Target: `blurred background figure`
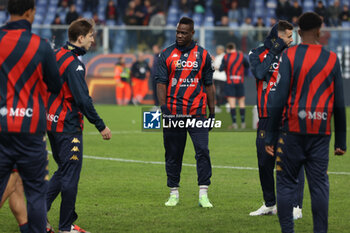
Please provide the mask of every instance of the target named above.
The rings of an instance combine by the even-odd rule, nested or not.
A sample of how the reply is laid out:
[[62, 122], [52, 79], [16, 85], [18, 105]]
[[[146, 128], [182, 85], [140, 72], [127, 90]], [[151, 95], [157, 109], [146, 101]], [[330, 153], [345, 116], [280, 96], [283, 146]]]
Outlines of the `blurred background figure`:
[[215, 112], [219, 113], [222, 111], [221, 110], [220, 106], [224, 104], [225, 104], [226, 100], [224, 93], [224, 89], [226, 81], [226, 73], [223, 71], [219, 71], [220, 66], [222, 62], [223, 58], [225, 54], [225, 49], [223, 45], [218, 45], [216, 48], [216, 57], [212, 60], [214, 60], [214, 65], [215, 71], [213, 75], [213, 77], [216, 93], [216, 99]]
[[132, 90], [133, 94], [133, 98], [132, 100], [135, 105], [137, 105], [141, 103], [146, 95], [148, 91], [148, 82], [150, 75], [150, 68], [147, 62], [144, 57], [144, 53], [142, 52], [138, 52], [137, 59], [137, 61], [132, 65], [131, 72]]
[[115, 76], [114, 76], [116, 83], [116, 101], [118, 105], [128, 105], [131, 99], [130, 75], [130, 68], [127, 67], [125, 63], [125, 59], [124, 57], [120, 57], [118, 62], [116, 63], [115, 70]]

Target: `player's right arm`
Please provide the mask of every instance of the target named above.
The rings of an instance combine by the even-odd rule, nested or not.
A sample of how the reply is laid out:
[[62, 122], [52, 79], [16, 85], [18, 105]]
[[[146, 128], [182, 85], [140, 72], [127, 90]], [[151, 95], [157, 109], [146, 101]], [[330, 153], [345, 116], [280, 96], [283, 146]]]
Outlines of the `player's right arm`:
[[50, 46], [46, 41], [42, 41], [43, 44], [44, 42], [44, 56], [42, 65], [43, 73], [43, 80], [46, 84], [49, 91], [53, 93], [57, 94], [60, 92], [62, 85], [62, 80], [60, 77], [58, 66], [56, 60], [56, 58]]
[[258, 49], [254, 49], [250, 51], [249, 56], [249, 63], [250, 61], [251, 70], [255, 78], [260, 80], [264, 80], [265, 78], [265, 76], [268, 72], [274, 58], [274, 55], [270, 52], [267, 53], [266, 56], [262, 62], [261, 63], [259, 55], [264, 51], [261, 51], [260, 54]]
[[168, 72], [168, 68], [166, 62], [166, 58], [164, 54], [164, 52], [161, 52], [159, 56], [156, 72], [155, 79], [157, 83], [157, 94], [159, 103], [161, 107], [162, 112], [165, 113], [170, 113], [166, 106], [167, 86], [169, 81]]
[[343, 155], [345, 152], [347, 148], [346, 147], [346, 128], [347, 130], [346, 121], [346, 115], [344, 99], [343, 86], [343, 82], [340, 67], [339, 59], [337, 57], [337, 60], [335, 66], [334, 90], [334, 118], [335, 138], [335, 142], [334, 146], [335, 150], [335, 155]]
[[282, 53], [282, 60], [280, 63], [279, 71], [279, 75], [284, 78], [279, 79], [278, 85], [276, 89], [276, 93], [272, 99], [271, 110], [271, 114], [270, 112], [271, 117], [268, 123], [265, 142], [266, 147], [266, 151], [271, 155], [273, 155], [273, 145], [276, 144], [279, 131], [279, 128], [282, 116], [283, 110], [288, 98], [291, 79], [291, 65], [286, 53]]

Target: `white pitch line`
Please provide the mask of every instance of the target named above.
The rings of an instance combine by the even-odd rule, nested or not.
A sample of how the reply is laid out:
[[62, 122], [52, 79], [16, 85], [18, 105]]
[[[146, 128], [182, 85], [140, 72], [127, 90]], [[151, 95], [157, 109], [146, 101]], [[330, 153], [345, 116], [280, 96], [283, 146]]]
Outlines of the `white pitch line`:
[[[116, 134], [131, 134], [142, 133], [142, 131], [140, 130], [136, 130], [132, 131], [130, 130], [126, 130], [124, 131], [114, 131], [110, 132], [113, 134], [111, 135]], [[90, 132], [84, 132], [84, 134], [89, 135], [100, 135], [100, 132], [96, 131], [92, 131]]]
[[[135, 160], [116, 158], [100, 157], [96, 156], [82, 155], [85, 157], [83, 158], [100, 160], [115, 161], [121, 162], [134, 163], [149, 164], [164, 165], [165, 163], [166, 162], [150, 161]], [[212, 168], [232, 169], [239, 170], [258, 170], [258, 168], [246, 167], [227, 166], [217, 165], [212, 165]], [[334, 172], [328, 171], [328, 174], [343, 175], [350, 175], [350, 172]], [[181, 165], [191, 167], [196, 167], [196, 165], [194, 164], [188, 164], [184, 163]]]

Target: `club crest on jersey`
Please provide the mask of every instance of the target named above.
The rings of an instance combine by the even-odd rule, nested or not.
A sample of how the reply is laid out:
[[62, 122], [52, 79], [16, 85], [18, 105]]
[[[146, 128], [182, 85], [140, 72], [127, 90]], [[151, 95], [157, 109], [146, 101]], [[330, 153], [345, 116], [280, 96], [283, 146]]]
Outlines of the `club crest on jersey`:
[[76, 70], [77, 71], [84, 71], [84, 68], [80, 65], [79, 65]]
[[200, 52], [194, 52], [195, 57], [196, 59], [200, 56]]

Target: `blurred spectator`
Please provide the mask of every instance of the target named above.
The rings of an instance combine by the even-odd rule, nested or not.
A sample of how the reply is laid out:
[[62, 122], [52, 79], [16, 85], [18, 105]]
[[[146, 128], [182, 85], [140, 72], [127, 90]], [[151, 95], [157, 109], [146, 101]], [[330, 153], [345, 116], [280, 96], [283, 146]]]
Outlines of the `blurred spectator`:
[[241, 19], [245, 19], [250, 16], [249, 13], [250, 0], [238, 0], [238, 8], [240, 12], [240, 17]]
[[262, 17], [258, 17], [257, 20], [256, 25], [255, 23], [255, 28], [259, 29], [256, 32], [255, 36], [255, 40], [261, 42], [259, 41], [263, 41], [267, 35], [266, 36], [266, 32], [262, 29], [264, 29], [265, 25], [264, 21]]
[[[321, 30], [319, 39], [319, 43], [322, 45], [327, 47], [329, 44], [328, 42], [331, 37], [331, 33], [326, 29], [327, 30]], [[322, 28], [324, 29], [326, 27], [324, 22], [323, 21]]]
[[292, 22], [293, 22], [293, 17], [296, 17], [297, 18], [302, 14], [303, 10], [301, 6], [299, 4], [298, 0], [294, 0], [292, 5], [289, 10], [289, 21]]
[[281, 20], [288, 20], [289, 18], [289, 11], [291, 7], [288, 1], [286, 0], [279, 0], [277, 6], [277, 7], [275, 11], [276, 17]]
[[104, 21], [100, 20], [98, 14], [96, 13], [93, 14], [93, 19], [95, 23], [95, 25], [100, 26], [98, 25], [103, 25], [106, 23]]
[[205, 1], [203, 0], [192, 0], [192, 11], [193, 13], [204, 14], [205, 12], [206, 4], [205, 6]]
[[[100, 28], [96, 28], [96, 30], [94, 34], [94, 37], [95, 41], [91, 46], [90, 50], [92, 51], [96, 51], [100, 48], [103, 48], [103, 30]], [[99, 19], [98, 14], [96, 13], [93, 14], [93, 19], [95, 23], [96, 26], [100, 26], [105, 24], [105, 22]]]
[[339, 17], [342, 11], [339, 0], [335, 0], [333, 4], [334, 5], [329, 6], [328, 8], [329, 22], [329, 26], [335, 26], [333, 27], [340, 26], [340, 19]]
[[145, 17], [147, 13], [147, 10], [141, 0], [134, 0], [135, 4], [135, 14], [137, 21], [137, 25], [143, 25], [144, 23]]
[[221, 19], [223, 15], [224, 9], [224, 5], [222, 1], [223, 0], [213, 0], [211, 8], [214, 16], [214, 24], [215, 26], [219, 26], [221, 23]]
[[58, 7], [56, 11], [57, 14], [61, 16], [63, 20], [64, 20], [64, 19], [69, 11], [68, 2], [66, 1], [62, 1], [60, 5]]
[[[153, 26], [162, 27], [166, 25], [166, 17], [164, 13], [161, 9], [158, 9], [156, 14], [152, 15], [150, 19], [149, 26]], [[151, 30], [152, 36], [153, 43], [162, 44], [165, 40], [165, 34], [164, 30]], [[157, 38], [157, 41], [153, 41], [155, 40], [153, 38]]]
[[76, 8], [75, 4], [72, 4], [71, 6], [70, 4], [69, 11], [67, 14], [65, 19], [66, 23], [67, 24], [69, 25], [74, 21], [79, 18], [79, 14], [78, 13], [76, 10]]
[[226, 81], [226, 75], [225, 71], [219, 71], [220, 66], [222, 62], [222, 60], [225, 54], [225, 49], [223, 45], [218, 45], [216, 48], [216, 57], [212, 60], [214, 60], [213, 64], [214, 64], [215, 71], [213, 75], [214, 85], [215, 85], [216, 97], [216, 101], [215, 112], [221, 112], [221, 110], [220, 106], [224, 104], [225, 104], [226, 100], [224, 92], [224, 89]]
[[157, 84], [155, 79], [156, 75], [159, 56], [161, 50], [158, 44], [154, 44], [152, 48], [153, 54], [154, 55], [153, 59], [153, 63], [151, 69], [151, 78], [152, 84], [153, 96], [155, 104], [155, 106], [159, 106], [159, 103], [157, 95], [157, 90], [156, 88]]
[[269, 21], [269, 26], [272, 27], [277, 23], [277, 22], [276, 18], [272, 17], [271, 17]]
[[74, 4], [74, 0], [62, 0], [58, 1], [57, 7], [58, 6], [64, 5], [69, 6], [73, 4]]
[[143, 23], [143, 25], [149, 25], [149, 23], [151, 16], [155, 14], [156, 13], [156, 9], [154, 5], [153, 6], [150, 0], [145, 0], [144, 2], [145, 10], [146, 8], [146, 13]]
[[240, 13], [238, 9], [238, 2], [234, 0], [234, 1], [231, 2], [231, 7], [228, 12], [229, 24], [230, 25], [235, 25], [235, 24], [239, 25], [241, 22], [239, 21], [240, 17]]
[[135, 14], [135, 3], [134, 1], [130, 1], [127, 9], [125, 14], [124, 21], [126, 25], [137, 25], [137, 18]]
[[191, 13], [191, 6], [189, 0], [181, 0], [179, 4], [179, 8], [182, 13], [183, 14], [190, 15]]
[[314, 12], [315, 12], [322, 17], [322, 18], [326, 25], [328, 25], [328, 17], [327, 10], [324, 5], [322, 0], [321, 2], [321, 0], [317, 2], [317, 6], [315, 7]]
[[147, 62], [145, 59], [143, 52], [138, 52], [137, 59], [137, 61], [132, 65], [131, 72], [132, 89], [133, 97], [132, 102], [136, 105], [140, 104], [142, 102], [148, 91], [148, 84], [150, 73], [150, 67], [149, 67]]
[[107, 21], [111, 21], [112, 23], [112, 21], [116, 23], [118, 22], [118, 19], [117, 8], [113, 0], [109, 0], [106, 7], [105, 12], [105, 20]]
[[341, 22], [348, 21], [349, 21], [350, 17], [349, 6], [347, 5], [343, 5], [343, 9], [341, 13], [340, 14], [339, 19], [340, 17]]
[[97, 12], [98, 4], [98, 0], [84, 0], [84, 6], [83, 8], [84, 12], [88, 11], [93, 13]]
[[[59, 28], [51, 27], [52, 38], [53, 42], [56, 45], [53, 47], [58, 48], [64, 45], [65, 34], [66, 30], [62, 28]], [[51, 25], [63, 25], [63, 23], [62, 23], [59, 15], [57, 14], [56, 14], [54, 19]]]
[[120, 57], [118, 62], [115, 65], [115, 73], [114, 78], [116, 82], [116, 87], [115, 91], [116, 97], [116, 101], [118, 105], [128, 105], [131, 99], [130, 75], [130, 68], [127, 67], [125, 63], [125, 59], [124, 57]]
[[[246, 29], [244, 30], [242, 30], [242, 42], [241, 40], [242, 47], [241, 51], [246, 51], [251, 48], [255, 46], [254, 43], [255, 32], [254, 27], [252, 24], [252, 20], [250, 17], [246, 17], [244, 22], [241, 26], [242, 29]], [[256, 41], [257, 43], [259, 42], [257, 41]], [[236, 42], [235, 44], [237, 44]]]
[[5, 11], [7, 6], [7, 1], [1, 0], [0, 1], [0, 11]]

